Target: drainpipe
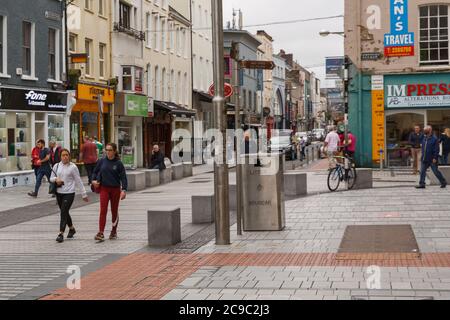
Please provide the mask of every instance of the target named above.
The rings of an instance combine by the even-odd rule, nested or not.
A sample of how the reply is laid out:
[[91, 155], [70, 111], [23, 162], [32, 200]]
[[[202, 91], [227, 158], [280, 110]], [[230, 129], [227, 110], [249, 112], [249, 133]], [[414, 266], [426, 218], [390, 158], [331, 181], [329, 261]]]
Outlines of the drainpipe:
[[[359, 86], [358, 95], [358, 120], [359, 132], [362, 137], [363, 135], [362, 115], [363, 99], [363, 90], [362, 86], [363, 84], [362, 77], [362, 73], [363, 67], [361, 57], [361, 1], [357, 1], [358, 5], [357, 6], [357, 18], [358, 16], [357, 25], [357, 38], [358, 36], [357, 56], [356, 60], [358, 65], [360, 66], [358, 74], [358, 88]], [[360, 146], [358, 154], [359, 162], [361, 164], [363, 160], [363, 150]]]

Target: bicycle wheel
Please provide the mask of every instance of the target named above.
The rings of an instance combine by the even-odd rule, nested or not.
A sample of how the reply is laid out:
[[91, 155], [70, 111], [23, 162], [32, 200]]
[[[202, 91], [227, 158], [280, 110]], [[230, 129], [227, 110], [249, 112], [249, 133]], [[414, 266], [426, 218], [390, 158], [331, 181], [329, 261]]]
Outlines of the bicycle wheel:
[[353, 188], [354, 186], [357, 178], [356, 174], [356, 170], [353, 166], [352, 168], [348, 170], [347, 182], [348, 190], [354, 189]]
[[337, 167], [330, 170], [327, 181], [328, 189], [332, 192], [336, 191], [339, 187], [339, 186], [341, 179], [341, 174], [340, 167]]

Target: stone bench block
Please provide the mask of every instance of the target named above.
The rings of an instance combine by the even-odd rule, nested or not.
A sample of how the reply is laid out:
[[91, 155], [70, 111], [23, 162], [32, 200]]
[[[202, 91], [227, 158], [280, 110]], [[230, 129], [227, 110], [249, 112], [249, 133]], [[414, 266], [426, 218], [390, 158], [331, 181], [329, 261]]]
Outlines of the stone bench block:
[[128, 191], [137, 191], [144, 190], [146, 187], [146, 175], [144, 172], [140, 171], [128, 171], [127, 173], [128, 187]]
[[[439, 169], [449, 184], [450, 184], [450, 166], [439, 166]], [[436, 186], [440, 185], [440, 183], [430, 168], [427, 173], [427, 176], [430, 181], [431, 185]]]
[[191, 163], [183, 163], [183, 176], [186, 177], [192, 177], [193, 175], [193, 164]]
[[176, 164], [172, 165], [172, 180], [179, 180], [183, 179], [184, 175], [184, 169], [183, 164], [179, 163], [181, 164]]
[[148, 212], [148, 240], [149, 246], [154, 247], [165, 247], [174, 245], [181, 242], [181, 231], [180, 208], [174, 208], [166, 209], [156, 209]]
[[160, 171], [158, 170], [154, 170], [148, 169], [150, 170], [144, 170], [143, 172], [145, 173], [146, 179], [146, 187], [149, 188], [157, 186], [161, 185], [160, 184]]
[[214, 194], [208, 194], [210, 195], [192, 196], [192, 224], [200, 224], [211, 223], [215, 222], [215, 198]]
[[172, 182], [172, 167], [171, 167], [159, 172], [161, 173], [158, 174], [160, 175], [160, 184], [166, 184]]
[[300, 196], [307, 195], [307, 174], [305, 173], [301, 173], [294, 172], [290, 173], [285, 173], [284, 176], [284, 191], [286, 196]]
[[373, 170], [371, 169], [358, 168], [356, 169], [357, 175], [356, 182], [354, 187], [353, 188], [354, 190], [363, 189], [369, 189], [373, 188]]

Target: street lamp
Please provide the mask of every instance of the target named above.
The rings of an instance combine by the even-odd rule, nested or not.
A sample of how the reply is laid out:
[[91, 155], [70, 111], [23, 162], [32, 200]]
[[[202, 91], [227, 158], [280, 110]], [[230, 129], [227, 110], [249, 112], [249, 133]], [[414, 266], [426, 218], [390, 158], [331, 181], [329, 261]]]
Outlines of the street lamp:
[[345, 32], [332, 32], [328, 30], [322, 30], [319, 32], [320, 36], [325, 37], [329, 36], [330, 35], [340, 35], [344, 37], [345, 37]]

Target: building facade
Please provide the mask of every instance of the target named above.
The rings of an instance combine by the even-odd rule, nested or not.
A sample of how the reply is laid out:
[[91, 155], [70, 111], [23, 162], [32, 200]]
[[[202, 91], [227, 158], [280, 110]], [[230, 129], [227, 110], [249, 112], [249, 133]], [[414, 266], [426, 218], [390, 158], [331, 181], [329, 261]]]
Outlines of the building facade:
[[381, 158], [389, 167], [406, 167], [410, 165], [410, 154], [408, 142], [408, 135], [415, 125], [433, 125], [438, 135], [443, 129], [450, 126], [450, 94], [449, 27], [449, 4], [434, 0], [372, 1], [346, 0], [345, 5], [345, 50], [351, 64], [351, 82], [349, 88], [349, 112], [350, 128], [358, 138], [356, 158], [361, 166], [378, 166]]
[[[276, 67], [272, 70], [273, 104], [273, 114], [275, 121], [275, 129], [290, 129], [290, 106], [286, 99], [286, 63], [285, 59], [277, 55], [273, 55], [272, 59]], [[289, 100], [290, 104], [293, 101]]]
[[[274, 94], [273, 81], [273, 73], [272, 75], [273, 70], [264, 70], [263, 73], [264, 77], [263, 78], [263, 89], [264, 87], [263, 94], [263, 108], [270, 108], [272, 114], [274, 114], [274, 99], [273, 92]], [[266, 32], [263, 30], [258, 30], [256, 36], [258, 40], [262, 43], [259, 48], [262, 53], [261, 60], [268, 61], [273, 61], [273, 54], [274, 56], [273, 47], [273, 43], [274, 39]]]
[[44, 139], [47, 143], [52, 140], [64, 147], [69, 147], [69, 120], [67, 112], [67, 93], [63, 84], [65, 77], [65, 62], [63, 34], [64, 8], [60, 1], [52, 0], [43, 0], [33, 4], [33, 10], [29, 9], [30, 2], [25, 0], [3, 0], [0, 9], [0, 189], [18, 185], [25, 185], [34, 183], [34, 175], [31, 170], [31, 152], [37, 139]]

